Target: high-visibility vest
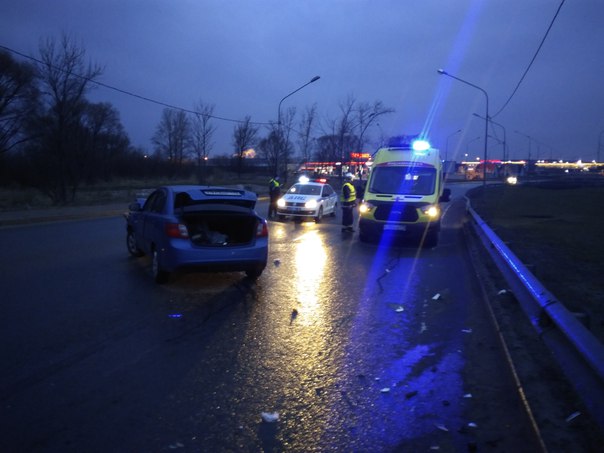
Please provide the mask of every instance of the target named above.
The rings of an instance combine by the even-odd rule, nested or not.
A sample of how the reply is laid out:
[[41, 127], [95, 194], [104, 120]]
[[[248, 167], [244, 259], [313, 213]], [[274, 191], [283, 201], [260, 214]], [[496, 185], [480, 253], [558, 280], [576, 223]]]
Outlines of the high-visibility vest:
[[276, 180], [274, 178], [269, 181], [269, 187], [271, 192], [277, 188], [280, 187], [280, 183]]
[[[354, 202], [356, 199], [356, 191], [354, 187], [350, 182], [345, 182], [342, 188], [341, 199], [342, 202]], [[345, 187], [348, 186], [349, 190], [349, 194], [347, 198], [345, 198], [344, 191], [344, 187]]]

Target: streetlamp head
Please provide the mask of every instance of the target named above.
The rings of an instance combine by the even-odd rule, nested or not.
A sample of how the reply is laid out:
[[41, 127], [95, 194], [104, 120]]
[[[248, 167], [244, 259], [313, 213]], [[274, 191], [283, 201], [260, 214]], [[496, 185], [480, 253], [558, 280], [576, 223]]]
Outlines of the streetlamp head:
[[448, 74], [445, 70], [441, 69], [437, 69], [437, 72], [440, 74], [444, 75], [448, 75]]
[[320, 79], [320, 76], [316, 76], [312, 78], [309, 83], [312, 83]]

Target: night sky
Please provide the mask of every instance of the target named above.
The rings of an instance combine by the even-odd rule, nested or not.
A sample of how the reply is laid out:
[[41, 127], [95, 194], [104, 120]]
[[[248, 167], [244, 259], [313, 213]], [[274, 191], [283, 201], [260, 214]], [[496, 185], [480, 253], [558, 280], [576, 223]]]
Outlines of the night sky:
[[[439, 68], [487, 91], [490, 117], [505, 128], [511, 158], [526, 158], [530, 141], [532, 157], [595, 160], [599, 141], [604, 145], [604, 8], [603, 0], [363, 0], [0, 0], [0, 45], [37, 58], [41, 39], [67, 34], [86, 50], [86, 59], [105, 68], [99, 81], [112, 87], [189, 110], [199, 101], [215, 105], [214, 115], [234, 121], [216, 120], [215, 144], [211, 156], [233, 153], [232, 134], [235, 123], [249, 115], [258, 124], [276, 120], [279, 100], [317, 75], [322, 78], [283, 101], [282, 108], [297, 107], [297, 123], [306, 108], [316, 103], [321, 124], [339, 116], [339, 106], [351, 96], [359, 102], [381, 101], [396, 112], [382, 116], [366, 131], [367, 151], [374, 151], [382, 136], [425, 133], [436, 146], [448, 152], [449, 159], [482, 156], [485, 121], [473, 115], [486, 116], [485, 95], [479, 90], [436, 72]], [[117, 108], [133, 144], [151, 150], [151, 139], [164, 107], [100, 86], [87, 95], [92, 102], [109, 102]], [[503, 128], [496, 126], [489, 130], [489, 157], [502, 158]], [[522, 83], [506, 104], [535, 55], [551, 24], [551, 29]], [[318, 126], [315, 135], [323, 134]]]

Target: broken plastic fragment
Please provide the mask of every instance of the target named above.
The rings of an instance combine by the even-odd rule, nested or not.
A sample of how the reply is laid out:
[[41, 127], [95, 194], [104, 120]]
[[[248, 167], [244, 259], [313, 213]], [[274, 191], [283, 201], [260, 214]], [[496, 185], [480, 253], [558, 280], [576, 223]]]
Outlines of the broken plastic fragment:
[[468, 394], [464, 394], [463, 398], [464, 398], [468, 399], [473, 397], [474, 396], [470, 393], [466, 393]]
[[503, 289], [499, 291], [498, 294], [499, 295], [503, 295], [507, 293], [507, 290], [505, 289]]
[[381, 393], [388, 393], [390, 392], [390, 388], [386, 387], [381, 389]]
[[432, 300], [437, 300], [441, 299], [441, 295], [442, 294], [439, 293], [435, 294], [432, 298]]
[[580, 413], [582, 412], [576, 411], [566, 418], [566, 421], [567, 423], [570, 422], [582, 414]]
[[395, 310], [397, 312], [402, 312], [404, 311], [404, 307], [401, 305], [400, 305], [396, 307]]
[[472, 333], [472, 329], [470, 328], [466, 329], [462, 329], [462, 332], [465, 333], [469, 334]]
[[449, 431], [447, 427], [445, 425], [441, 424], [435, 424], [435, 427], [442, 431], [448, 432]]
[[473, 422], [469, 422], [467, 425], [468, 427], [473, 428], [477, 428], [477, 424]]
[[169, 314], [169, 317], [172, 318], [181, 318], [182, 316], [182, 314], [181, 314], [175, 313], [177, 314]]
[[269, 423], [273, 423], [279, 420], [279, 416], [278, 412], [262, 412], [261, 415], [263, 421]]

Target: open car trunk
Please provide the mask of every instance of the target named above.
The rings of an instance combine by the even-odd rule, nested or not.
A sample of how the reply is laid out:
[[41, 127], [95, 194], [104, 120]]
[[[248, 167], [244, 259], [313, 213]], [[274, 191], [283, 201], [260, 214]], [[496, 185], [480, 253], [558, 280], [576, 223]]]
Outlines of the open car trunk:
[[181, 215], [181, 220], [187, 227], [190, 239], [193, 244], [201, 246], [239, 246], [249, 244], [254, 241], [259, 220], [254, 211], [249, 209], [235, 206], [197, 206], [195, 210], [183, 211]]

